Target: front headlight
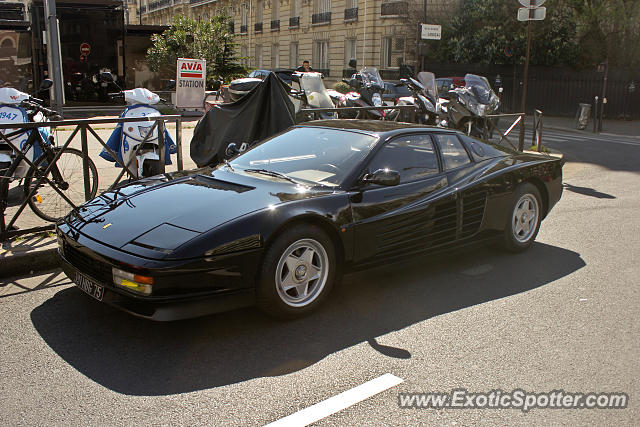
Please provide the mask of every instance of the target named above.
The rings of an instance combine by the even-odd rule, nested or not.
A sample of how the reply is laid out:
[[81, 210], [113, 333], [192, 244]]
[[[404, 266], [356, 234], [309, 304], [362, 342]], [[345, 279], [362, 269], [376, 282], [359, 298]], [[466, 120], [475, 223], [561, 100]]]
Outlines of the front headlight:
[[113, 282], [117, 286], [139, 294], [148, 295], [152, 294], [152, 288], [154, 281], [153, 277], [140, 275], [124, 271], [114, 267], [112, 268]]
[[474, 102], [468, 102], [467, 108], [474, 114], [478, 116], [484, 116], [486, 113], [487, 105], [483, 104], [479, 104]]
[[379, 93], [374, 93], [372, 97], [372, 101], [374, 106], [382, 106], [383, 104], [381, 96]]
[[152, 126], [138, 126], [139, 133], [141, 137], [141, 138], [145, 138], [151, 129]]

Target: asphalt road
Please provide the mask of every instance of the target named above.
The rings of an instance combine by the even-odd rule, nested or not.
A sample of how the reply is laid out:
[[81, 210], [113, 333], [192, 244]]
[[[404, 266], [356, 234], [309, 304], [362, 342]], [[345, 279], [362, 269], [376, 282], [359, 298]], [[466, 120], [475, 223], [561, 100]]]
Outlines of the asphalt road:
[[[527, 253], [513, 256], [488, 247], [439, 259], [425, 259], [347, 277], [318, 314], [293, 322], [276, 322], [251, 309], [170, 324], [152, 323], [134, 318], [93, 301], [57, 272], [7, 281], [0, 286], [0, 418], [5, 425], [168, 424], [261, 425], [277, 420], [390, 372], [403, 382], [319, 421], [318, 425], [600, 425], [638, 425], [640, 331], [638, 267], [640, 141], [629, 138], [576, 139], [575, 134], [554, 133], [547, 144], [566, 153], [564, 197], [543, 223], [537, 242]], [[447, 391], [462, 387], [475, 392], [521, 388], [528, 391], [629, 392], [629, 408], [616, 410], [534, 409], [526, 413], [513, 409], [399, 409], [398, 392]]]

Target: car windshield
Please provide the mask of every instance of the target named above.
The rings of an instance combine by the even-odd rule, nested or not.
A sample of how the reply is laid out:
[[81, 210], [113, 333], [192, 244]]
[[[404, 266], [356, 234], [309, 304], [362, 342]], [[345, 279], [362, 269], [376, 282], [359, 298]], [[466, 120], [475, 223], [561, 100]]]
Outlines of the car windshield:
[[365, 85], [376, 86], [383, 88], [384, 86], [383, 80], [375, 67], [364, 67], [360, 70], [360, 74], [363, 78], [363, 82]]
[[305, 184], [335, 187], [341, 185], [343, 181], [356, 165], [366, 156], [377, 141], [376, 137], [357, 132], [317, 127], [294, 127], [253, 147], [229, 162], [233, 168], [242, 170], [259, 169], [278, 173]]

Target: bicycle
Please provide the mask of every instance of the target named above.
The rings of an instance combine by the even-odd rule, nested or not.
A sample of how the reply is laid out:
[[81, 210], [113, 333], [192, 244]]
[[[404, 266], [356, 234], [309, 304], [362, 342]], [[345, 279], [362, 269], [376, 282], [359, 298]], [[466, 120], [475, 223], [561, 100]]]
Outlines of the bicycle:
[[[1, 130], [5, 138], [0, 138], [0, 144], [11, 150], [12, 163], [7, 167], [7, 163], [0, 165], [0, 214], [4, 227], [4, 212], [7, 206], [9, 183], [17, 179], [22, 179], [23, 192], [32, 211], [39, 217], [46, 221], [55, 222], [65, 216], [68, 212], [86, 201], [83, 174], [83, 152], [74, 148], [64, 147], [56, 147], [53, 135], [45, 136], [38, 127], [30, 130]], [[18, 105], [26, 111], [29, 122], [39, 121], [34, 119], [40, 112], [45, 117], [57, 120], [63, 119], [56, 112], [40, 105], [41, 100], [29, 96]], [[91, 159], [87, 158], [89, 177], [89, 198], [95, 197], [98, 189], [98, 174], [96, 166]], [[19, 147], [15, 146], [10, 139], [28, 132], [28, 139]], [[28, 160], [29, 149], [35, 149], [37, 144], [42, 153], [33, 163]], [[25, 173], [16, 173], [19, 169], [24, 172], [25, 164], [29, 166]]]
[[224, 90], [223, 83], [222, 79], [219, 79], [214, 82], [214, 90], [210, 92], [205, 94], [203, 101], [203, 108], [206, 113], [210, 107], [208, 108], [209, 103], [219, 102], [220, 100], [224, 101]]

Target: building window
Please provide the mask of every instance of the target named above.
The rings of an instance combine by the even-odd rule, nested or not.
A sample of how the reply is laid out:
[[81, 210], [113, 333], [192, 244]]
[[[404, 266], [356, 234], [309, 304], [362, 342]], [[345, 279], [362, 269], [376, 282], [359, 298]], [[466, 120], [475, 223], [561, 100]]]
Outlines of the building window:
[[278, 43], [274, 43], [271, 47], [271, 68], [273, 69], [280, 68], [279, 57], [279, 45]]
[[312, 66], [320, 70], [329, 70], [329, 42], [326, 40], [315, 40], [313, 43], [313, 62]]
[[248, 8], [246, 3], [241, 4], [241, 25], [240, 32], [243, 33], [247, 33], [248, 25]]
[[299, 17], [301, 8], [300, 1], [302, 0], [290, 0], [291, 7], [290, 11], [290, 15], [292, 18]]
[[358, 0], [347, 0], [346, 5], [346, 9], [354, 9], [358, 8]]
[[241, 58], [240, 60], [243, 66], [249, 66], [248, 57], [248, 50], [246, 45], [242, 45], [240, 49]]
[[257, 69], [262, 68], [262, 45], [259, 44], [255, 46], [255, 65]]
[[355, 38], [349, 38], [345, 39], [345, 66], [348, 64], [351, 59], [356, 59], [357, 57], [356, 49], [357, 39]]
[[263, 7], [264, 3], [263, 0], [258, 0], [256, 3], [256, 10], [255, 14], [256, 18], [256, 23], [262, 23], [263, 21]]
[[392, 57], [393, 37], [384, 37], [382, 41], [382, 59], [381, 64], [383, 68], [390, 68], [392, 65]]
[[314, 0], [313, 7], [312, 24], [317, 24], [330, 23], [331, 19], [331, 0]]
[[291, 42], [289, 46], [289, 67], [291, 68], [295, 68], [299, 66], [299, 57], [298, 53], [299, 47], [298, 42]]

